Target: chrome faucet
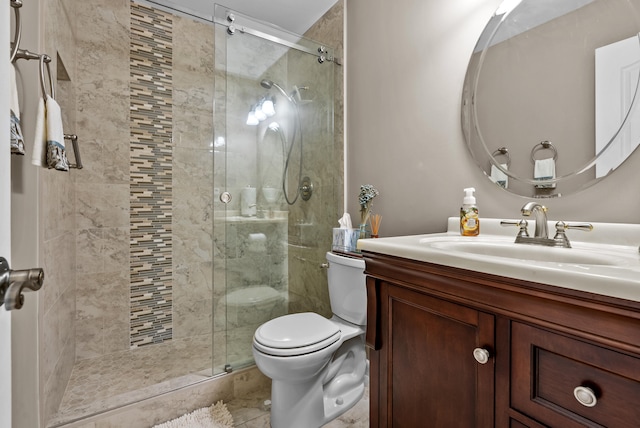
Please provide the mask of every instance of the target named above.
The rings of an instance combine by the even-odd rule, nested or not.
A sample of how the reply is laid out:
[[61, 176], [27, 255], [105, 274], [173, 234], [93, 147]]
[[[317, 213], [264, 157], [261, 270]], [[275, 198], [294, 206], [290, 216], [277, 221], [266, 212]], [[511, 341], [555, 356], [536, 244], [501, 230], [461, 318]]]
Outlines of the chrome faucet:
[[529, 216], [533, 215], [535, 219], [535, 229], [533, 238], [529, 236], [527, 230], [527, 223], [524, 219], [517, 221], [505, 220], [501, 221], [501, 225], [506, 226], [519, 226], [519, 231], [514, 243], [534, 244], [546, 246], [557, 247], [571, 248], [570, 241], [566, 235], [565, 231], [569, 229], [576, 229], [586, 231], [591, 231], [594, 227], [588, 223], [567, 223], [562, 221], [558, 221], [555, 226], [556, 230], [555, 236], [551, 239], [548, 235], [547, 207], [534, 202], [529, 202], [522, 207], [521, 212], [523, 216]]
[[546, 213], [547, 209], [546, 207], [535, 202], [529, 202], [521, 208], [521, 212], [523, 216], [529, 216], [533, 214], [535, 219], [535, 225], [534, 238], [543, 238], [548, 239], [548, 234], [547, 217]]

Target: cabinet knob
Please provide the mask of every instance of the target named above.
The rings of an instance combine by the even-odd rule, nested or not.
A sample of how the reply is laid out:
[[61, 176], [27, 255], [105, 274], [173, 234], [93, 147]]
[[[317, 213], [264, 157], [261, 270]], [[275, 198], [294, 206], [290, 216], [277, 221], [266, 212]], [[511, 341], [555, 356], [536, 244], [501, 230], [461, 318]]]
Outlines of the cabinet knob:
[[489, 360], [490, 356], [490, 352], [486, 349], [482, 348], [475, 348], [473, 351], [473, 355], [477, 362], [481, 364], [486, 364]]
[[583, 386], [579, 386], [574, 389], [574, 396], [579, 403], [584, 406], [589, 407], [594, 407], [597, 403], [597, 398], [595, 392], [591, 388]]

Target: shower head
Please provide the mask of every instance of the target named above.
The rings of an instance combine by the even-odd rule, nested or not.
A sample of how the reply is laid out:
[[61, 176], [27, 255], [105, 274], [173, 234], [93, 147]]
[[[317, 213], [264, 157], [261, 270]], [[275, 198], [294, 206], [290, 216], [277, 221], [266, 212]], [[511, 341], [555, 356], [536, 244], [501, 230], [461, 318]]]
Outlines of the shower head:
[[274, 83], [273, 81], [267, 79], [263, 79], [260, 83], [261, 86], [266, 89], [271, 89]]
[[285, 90], [279, 85], [276, 83], [272, 81], [267, 79], [263, 79], [260, 83], [261, 86], [266, 89], [270, 89], [274, 87], [280, 91], [284, 97], [288, 99], [291, 102], [295, 104], [295, 102], [293, 98], [287, 94]]

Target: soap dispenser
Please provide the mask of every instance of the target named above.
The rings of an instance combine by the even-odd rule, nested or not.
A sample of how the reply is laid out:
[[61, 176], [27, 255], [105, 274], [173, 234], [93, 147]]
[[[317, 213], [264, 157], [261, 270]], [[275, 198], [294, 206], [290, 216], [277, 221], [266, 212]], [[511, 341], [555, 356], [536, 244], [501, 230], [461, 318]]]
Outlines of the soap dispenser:
[[460, 232], [462, 236], [475, 236], [479, 235], [480, 229], [480, 224], [478, 214], [478, 208], [476, 205], [476, 199], [474, 195], [475, 188], [464, 188], [465, 195], [463, 200], [463, 204], [460, 210]]

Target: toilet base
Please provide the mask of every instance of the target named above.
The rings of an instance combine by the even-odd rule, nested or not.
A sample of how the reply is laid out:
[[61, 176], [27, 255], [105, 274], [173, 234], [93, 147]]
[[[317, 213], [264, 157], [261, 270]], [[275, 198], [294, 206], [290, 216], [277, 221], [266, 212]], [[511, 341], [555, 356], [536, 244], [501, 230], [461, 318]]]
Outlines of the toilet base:
[[276, 380], [272, 379], [271, 416], [271, 428], [318, 428], [336, 418], [354, 406], [363, 397], [367, 375], [367, 361], [363, 335], [361, 334], [344, 342], [337, 351], [333, 354], [332, 359], [317, 375], [312, 378], [297, 382]]
[[[272, 385], [271, 428], [318, 428], [342, 415], [360, 401], [364, 394], [365, 387], [364, 383], [342, 395], [340, 400], [322, 397], [322, 387], [317, 385], [299, 384], [286, 383], [285, 385]], [[323, 407], [317, 405], [323, 403]]]

